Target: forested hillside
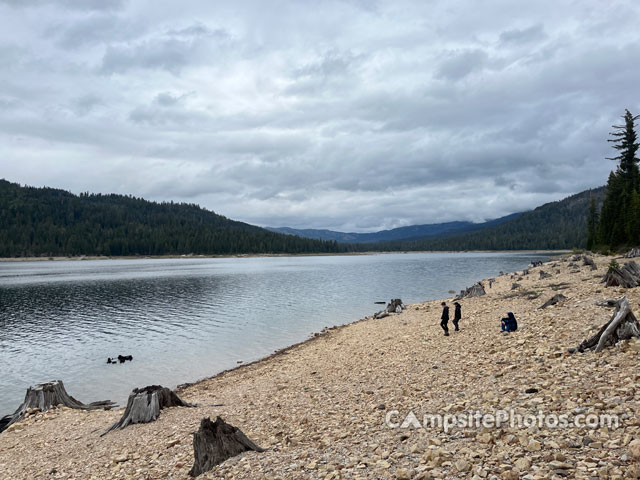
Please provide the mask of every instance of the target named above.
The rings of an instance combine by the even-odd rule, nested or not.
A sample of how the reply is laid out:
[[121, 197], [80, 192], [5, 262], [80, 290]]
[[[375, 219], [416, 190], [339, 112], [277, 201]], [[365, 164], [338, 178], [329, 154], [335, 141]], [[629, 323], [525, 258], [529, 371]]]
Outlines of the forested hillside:
[[0, 257], [75, 255], [155, 255], [178, 254], [305, 253], [334, 253], [345, 249], [333, 242], [305, 239], [299, 237], [274, 233], [258, 227], [228, 219], [192, 204], [158, 203], [123, 195], [82, 194], [78, 196], [59, 189], [25, 187], [0, 179]]
[[367, 246], [366, 249], [387, 250], [395, 251], [402, 250], [450, 250], [454, 251], [467, 250], [507, 250], [584, 248], [586, 244], [586, 228], [591, 196], [594, 197], [599, 210], [603, 202], [605, 189], [601, 187], [596, 189], [585, 191], [562, 200], [543, 205], [531, 211], [523, 213], [513, 220], [473, 233], [435, 238], [428, 238], [412, 241], [392, 242]]

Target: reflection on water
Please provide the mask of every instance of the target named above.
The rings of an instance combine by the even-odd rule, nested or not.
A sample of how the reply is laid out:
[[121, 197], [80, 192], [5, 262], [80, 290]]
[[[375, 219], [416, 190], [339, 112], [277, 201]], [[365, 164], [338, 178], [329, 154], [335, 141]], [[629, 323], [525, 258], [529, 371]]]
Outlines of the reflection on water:
[[[236, 365], [238, 360], [251, 361], [267, 355], [276, 349], [301, 340], [323, 327], [356, 320], [379, 309], [373, 302], [400, 297], [407, 303], [449, 296], [448, 290], [459, 290], [500, 271], [512, 271], [524, 268], [531, 261], [545, 256], [529, 254], [468, 253], [464, 254], [393, 254], [385, 255], [211, 259], [133, 260], [41, 262], [0, 262], [0, 416], [14, 410], [21, 402], [28, 385], [61, 378], [72, 395], [84, 402], [109, 399], [124, 403], [132, 388], [153, 384], [171, 386], [199, 379]], [[133, 363], [106, 365], [106, 359], [119, 354], [134, 356]]]

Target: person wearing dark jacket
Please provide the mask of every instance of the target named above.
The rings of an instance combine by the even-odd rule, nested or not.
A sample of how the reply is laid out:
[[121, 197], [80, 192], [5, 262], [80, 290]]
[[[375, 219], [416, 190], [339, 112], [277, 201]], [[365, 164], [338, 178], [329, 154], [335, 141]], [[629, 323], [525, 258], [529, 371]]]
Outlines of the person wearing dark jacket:
[[503, 332], [509, 332], [516, 331], [517, 329], [517, 322], [515, 317], [513, 313], [512, 312], [508, 312], [508, 316], [506, 318], [502, 318], [501, 321], [501, 328]]
[[454, 302], [455, 307], [453, 323], [455, 328], [455, 331], [459, 331], [459, 322], [461, 319], [461, 306], [458, 302]]
[[442, 302], [443, 309], [441, 317], [441, 324], [440, 324], [444, 331], [444, 336], [449, 336], [448, 322], [449, 320], [449, 308], [446, 304], [446, 302]]

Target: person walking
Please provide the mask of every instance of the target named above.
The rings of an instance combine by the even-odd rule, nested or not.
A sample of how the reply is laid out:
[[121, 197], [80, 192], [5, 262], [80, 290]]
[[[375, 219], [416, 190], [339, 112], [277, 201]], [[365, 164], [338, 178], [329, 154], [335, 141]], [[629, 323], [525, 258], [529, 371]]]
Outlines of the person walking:
[[455, 328], [455, 331], [459, 331], [459, 322], [461, 319], [461, 306], [458, 302], [454, 302], [455, 307], [453, 323]]
[[448, 322], [449, 320], [449, 308], [446, 304], [446, 302], [442, 302], [443, 309], [441, 317], [441, 322], [440, 324], [444, 331], [444, 336], [449, 336]]

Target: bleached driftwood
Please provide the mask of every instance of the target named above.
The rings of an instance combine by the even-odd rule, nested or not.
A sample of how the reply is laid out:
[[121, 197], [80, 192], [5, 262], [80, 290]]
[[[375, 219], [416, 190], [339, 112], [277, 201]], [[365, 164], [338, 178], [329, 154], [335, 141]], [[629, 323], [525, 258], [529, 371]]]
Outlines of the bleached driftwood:
[[46, 411], [59, 405], [74, 409], [90, 410], [103, 409], [110, 409], [117, 405], [109, 400], [95, 402], [88, 404], [84, 404], [68, 394], [61, 379], [50, 382], [42, 383], [27, 389], [24, 401], [12, 415], [8, 415], [0, 419], [0, 433], [11, 425], [18, 422], [24, 418], [26, 414], [34, 411]]
[[217, 465], [232, 457], [247, 451], [265, 452], [264, 450], [252, 441], [239, 429], [225, 422], [219, 415], [213, 423], [210, 418], [206, 417], [201, 420], [200, 428], [194, 435], [193, 441], [194, 453], [194, 464], [192, 468], [189, 472], [189, 475], [195, 477], [210, 470]]
[[127, 405], [123, 414], [119, 421], [115, 423], [106, 431], [101, 436], [117, 428], [123, 429], [131, 424], [144, 423], [148, 423], [157, 419], [160, 413], [163, 408], [178, 406], [185, 407], [192, 407], [193, 405], [184, 401], [174, 392], [168, 388], [157, 385], [145, 387], [141, 389], [134, 389], [128, 398]]
[[615, 306], [615, 310], [610, 320], [591, 338], [583, 342], [575, 349], [569, 350], [581, 352], [592, 349], [597, 353], [621, 340], [626, 340], [635, 337], [640, 337], [640, 325], [632, 311], [626, 296], [624, 296], [619, 299], [610, 299], [597, 303], [600, 305]]

